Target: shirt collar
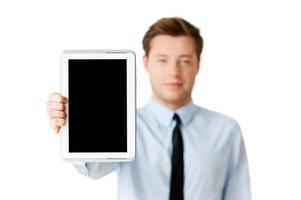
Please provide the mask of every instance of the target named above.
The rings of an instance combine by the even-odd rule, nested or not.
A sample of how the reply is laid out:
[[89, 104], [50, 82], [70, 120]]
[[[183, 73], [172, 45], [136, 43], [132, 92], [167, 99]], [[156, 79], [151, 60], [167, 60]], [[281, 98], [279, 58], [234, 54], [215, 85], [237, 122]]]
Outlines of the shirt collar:
[[181, 122], [183, 126], [187, 125], [191, 119], [196, 109], [196, 104], [195, 106], [191, 100], [188, 104], [187, 104], [181, 107], [176, 110], [173, 110], [165, 106], [160, 103], [152, 96], [146, 105], [148, 112], [152, 114], [159, 124], [166, 126], [170, 126], [172, 122], [173, 115], [176, 113], [179, 115]]

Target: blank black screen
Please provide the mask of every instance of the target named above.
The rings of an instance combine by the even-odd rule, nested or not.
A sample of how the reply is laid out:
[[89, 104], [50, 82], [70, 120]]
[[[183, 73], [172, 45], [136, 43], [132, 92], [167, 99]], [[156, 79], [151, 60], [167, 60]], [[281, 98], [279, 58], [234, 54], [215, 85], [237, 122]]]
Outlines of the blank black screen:
[[69, 101], [69, 152], [126, 152], [127, 150], [127, 72], [127, 64], [126, 59], [72, 59], [68, 62], [69, 75], [68, 73]]

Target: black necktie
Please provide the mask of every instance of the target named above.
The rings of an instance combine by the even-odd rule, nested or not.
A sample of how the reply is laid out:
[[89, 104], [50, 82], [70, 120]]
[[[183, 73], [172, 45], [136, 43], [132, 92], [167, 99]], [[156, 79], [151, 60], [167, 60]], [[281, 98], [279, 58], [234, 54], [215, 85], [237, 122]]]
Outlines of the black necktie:
[[173, 131], [172, 141], [173, 145], [172, 158], [171, 162], [172, 162], [171, 176], [170, 183], [170, 195], [169, 200], [183, 200], [184, 198], [183, 190], [184, 188], [184, 172], [183, 147], [183, 142], [181, 134], [180, 126], [181, 122], [179, 117], [176, 113], [175, 115], [174, 113], [173, 120], [176, 120], [176, 125]]

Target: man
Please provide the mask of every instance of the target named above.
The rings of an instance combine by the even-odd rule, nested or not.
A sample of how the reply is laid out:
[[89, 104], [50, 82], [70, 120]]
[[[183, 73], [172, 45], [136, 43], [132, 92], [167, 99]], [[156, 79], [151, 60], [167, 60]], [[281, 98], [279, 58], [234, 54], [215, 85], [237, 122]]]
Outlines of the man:
[[[118, 181], [118, 199], [139, 200], [156, 199], [169, 200], [178, 200], [182, 199], [191, 200], [247, 200], [251, 199], [247, 158], [244, 144], [239, 124], [231, 117], [198, 106], [193, 103], [191, 94], [195, 78], [199, 71], [200, 57], [203, 46], [203, 41], [198, 29], [183, 18], [163, 18], [154, 23], [148, 30], [143, 39], [143, 46], [145, 53], [143, 60], [145, 68], [149, 75], [153, 93], [148, 103], [137, 111], [137, 154], [134, 162], [120, 163], [108, 163], [86, 162], [75, 165], [79, 172], [89, 177], [97, 179], [117, 169]], [[49, 98], [48, 107], [52, 127], [58, 133], [60, 129], [65, 123], [66, 112], [64, 112], [67, 99], [54, 92]]]

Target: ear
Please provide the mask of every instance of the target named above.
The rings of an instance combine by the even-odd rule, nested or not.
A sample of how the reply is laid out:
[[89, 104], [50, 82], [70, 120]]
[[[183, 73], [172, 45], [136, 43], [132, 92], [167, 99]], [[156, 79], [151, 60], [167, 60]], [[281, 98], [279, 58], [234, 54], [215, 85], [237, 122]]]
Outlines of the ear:
[[196, 74], [197, 75], [200, 69], [201, 60], [199, 60], [198, 63]]
[[148, 71], [148, 58], [144, 53], [143, 58], [143, 62], [145, 70]]

